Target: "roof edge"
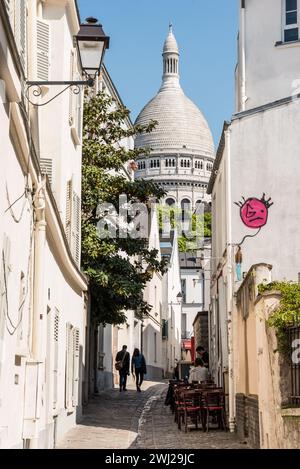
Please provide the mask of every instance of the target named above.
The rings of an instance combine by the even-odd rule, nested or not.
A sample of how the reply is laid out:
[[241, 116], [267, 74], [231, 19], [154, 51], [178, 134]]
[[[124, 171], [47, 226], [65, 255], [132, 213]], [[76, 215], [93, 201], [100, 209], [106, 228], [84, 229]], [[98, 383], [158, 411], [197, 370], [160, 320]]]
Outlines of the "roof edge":
[[208, 185], [207, 194], [211, 195], [213, 190], [218, 170], [219, 170], [220, 164], [222, 160], [223, 153], [225, 146], [225, 133], [228, 129], [230, 127], [231, 123], [230, 121], [225, 121], [223, 127], [219, 144], [213, 168], [211, 177]]

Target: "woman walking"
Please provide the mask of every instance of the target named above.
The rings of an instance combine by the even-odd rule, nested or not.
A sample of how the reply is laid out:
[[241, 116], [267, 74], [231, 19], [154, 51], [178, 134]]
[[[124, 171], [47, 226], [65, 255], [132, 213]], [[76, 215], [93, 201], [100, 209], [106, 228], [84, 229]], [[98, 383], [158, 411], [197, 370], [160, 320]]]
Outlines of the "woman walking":
[[141, 392], [141, 386], [144, 380], [144, 375], [147, 374], [146, 363], [144, 355], [140, 353], [139, 349], [135, 348], [132, 358], [131, 369], [133, 376], [135, 375], [136, 379], [136, 382], [137, 392]]

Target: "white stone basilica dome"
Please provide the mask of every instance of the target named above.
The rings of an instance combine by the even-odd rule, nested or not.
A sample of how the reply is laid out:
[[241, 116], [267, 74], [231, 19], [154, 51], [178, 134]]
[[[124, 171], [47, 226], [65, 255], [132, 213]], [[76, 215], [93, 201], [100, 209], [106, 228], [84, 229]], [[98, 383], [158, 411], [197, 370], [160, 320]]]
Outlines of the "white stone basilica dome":
[[176, 152], [185, 154], [190, 153], [202, 156], [213, 157], [214, 151], [214, 146], [211, 132], [207, 123], [201, 111], [190, 99], [186, 97], [180, 85], [179, 78], [179, 52], [176, 40], [171, 29], [165, 42], [163, 54], [164, 60], [164, 72], [162, 85], [158, 93], [143, 109], [136, 120], [136, 124], [141, 125], [146, 125], [152, 120], [158, 121], [158, 126], [149, 134], [144, 134], [137, 136], [135, 143], [136, 147], [141, 147], [150, 148], [155, 152], [163, 153]]

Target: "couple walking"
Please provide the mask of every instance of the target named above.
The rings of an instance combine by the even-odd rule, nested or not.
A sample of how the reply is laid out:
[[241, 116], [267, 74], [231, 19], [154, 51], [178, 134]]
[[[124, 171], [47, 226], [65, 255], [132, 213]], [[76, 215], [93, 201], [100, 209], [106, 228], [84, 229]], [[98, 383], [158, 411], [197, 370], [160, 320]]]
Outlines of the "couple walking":
[[[116, 363], [115, 367], [119, 372], [119, 380], [120, 392], [127, 391], [127, 378], [130, 374], [130, 355], [127, 350], [127, 346], [123, 346], [122, 350], [117, 353], [116, 359]], [[134, 351], [131, 361], [131, 372], [133, 376], [136, 380], [136, 384], [137, 392], [141, 392], [141, 386], [144, 380], [144, 375], [147, 374], [146, 363], [144, 355], [136, 348]]]

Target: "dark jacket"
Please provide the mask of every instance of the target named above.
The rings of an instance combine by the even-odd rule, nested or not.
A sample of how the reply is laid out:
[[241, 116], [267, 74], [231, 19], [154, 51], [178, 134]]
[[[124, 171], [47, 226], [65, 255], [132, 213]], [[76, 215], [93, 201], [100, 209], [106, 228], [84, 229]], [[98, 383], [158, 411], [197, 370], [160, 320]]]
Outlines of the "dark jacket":
[[147, 374], [146, 360], [143, 354], [139, 354], [141, 355], [134, 357], [133, 355], [132, 360], [131, 369], [132, 371], [137, 370], [141, 371], [143, 374]]
[[[121, 371], [125, 373], [129, 373], [130, 365], [130, 354], [126, 351], [123, 350], [118, 352], [116, 358], [116, 362], [121, 361], [123, 360], [123, 366]], [[125, 353], [125, 358], [124, 356]], [[124, 357], [124, 360], [123, 359]]]

